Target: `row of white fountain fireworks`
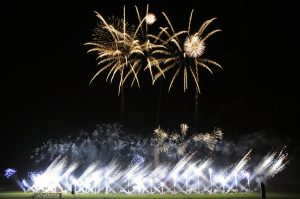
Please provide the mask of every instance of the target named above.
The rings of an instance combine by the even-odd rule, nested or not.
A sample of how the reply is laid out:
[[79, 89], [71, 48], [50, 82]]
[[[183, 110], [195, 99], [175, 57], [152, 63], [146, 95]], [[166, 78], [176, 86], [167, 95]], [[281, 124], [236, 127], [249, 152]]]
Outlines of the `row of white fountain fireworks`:
[[284, 169], [288, 162], [286, 153], [282, 151], [278, 153], [271, 153], [265, 156], [259, 164], [251, 166], [250, 159], [251, 149], [241, 160], [234, 164], [222, 169], [213, 168], [214, 164], [212, 159], [201, 160], [193, 161], [193, 155], [183, 157], [176, 165], [161, 165], [153, 170], [152, 165], [141, 162], [132, 163], [126, 168], [118, 161], [114, 160], [108, 165], [103, 167], [99, 166], [99, 162], [93, 163], [77, 178], [75, 174], [79, 166], [79, 163], [69, 163], [67, 157], [57, 157], [48, 167], [45, 171], [38, 173], [31, 173], [30, 179], [23, 179], [22, 182], [23, 189], [30, 192], [70, 192], [73, 186], [75, 193], [123, 193], [130, 194], [134, 193], [141, 194], [170, 194], [183, 193], [187, 194], [196, 193], [211, 193], [248, 192], [252, 191], [258, 186], [259, 180], [265, 180], [273, 176]]

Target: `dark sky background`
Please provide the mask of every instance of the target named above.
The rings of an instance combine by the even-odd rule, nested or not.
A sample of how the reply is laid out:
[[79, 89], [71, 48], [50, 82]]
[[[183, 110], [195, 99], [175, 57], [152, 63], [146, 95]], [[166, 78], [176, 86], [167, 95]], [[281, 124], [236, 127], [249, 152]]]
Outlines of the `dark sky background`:
[[[95, 54], [86, 54], [88, 48], [82, 44], [91, 40], [92, 31], [98, 21], [93, 11], [97, 11], [107, 18], [113, 15], [121, 17], [124, 3], [127, 7], [126, 16], [129, 23], [137, 23], [134, 5], [138, 6], [141, 11], [145, 10], [147, 1], [118, 1], [99, 0], [95, 1], [40, 1], [36, 2], [22, 1], [11, 1], [1, 2], [0, 8], [1, 88], [0, 165], [1, 172], [5, 167], [18, 167], [32, 161], [29, 157], [33, 149], [49, 139], [54, 139], [77, 133], [81, 130], [92, 131], [98, 124], [119, 121], [121, 101], [117, 94], [117, 80], [112, 84], [106, 83], [104, 73], [89, 86], [89, 81], [97, 70]], [[201, 85], [202, 93], [200, 97], [198, 128], [204, 131], [217, 126], [223, 129], [226, 138], [235, 138], [241, 135], [267, 128], [274, 132], [274, 136], [283, 137], [289, 136], [293, 140], [297, 139], [298, 130], [299, 108], [297, 95], [299, 91], [297, 69], [299, 65], [297, 58], [299, 54], [297, 10], [295, 3], [283, 1], [264, 3], [260, 1], [181, 1], [162, 0], [150, 2], [150, 11], [156, 15], [159, 21], [150, 29], [155, 33], [158, 23], [165, 23], [161, 11], [166, 12], [177, 30], [186, 29], [191, 8], [195, 8], [192, 26], [194, 31], [206, 20], [213, 17], [219, 18], [210, 26], [210, 30], [218, 28], [224, 30], [208, 40], [205, 56], [217, 61], [223, 66], [223, 71], [215, 67], [213, 76], [206, 72], [201, 73]], [[152, 86], [148, 74], [144, 73], [141, 79], [141, 88], [125, 86], [125, 118], [124, 125], [127, 130], [150, 135], [155, 125], [155, 117], [157, 109], [158, 86]], [[183, 121], [191, 125], [193, 117], [193, 89], [189, 89], [187, 93], [183, 93], [183, 82], [177, 80], [169, 93], [167, 90], [170, 77], [163, 81], [160, 123], [164, 128], [175, 128]]]

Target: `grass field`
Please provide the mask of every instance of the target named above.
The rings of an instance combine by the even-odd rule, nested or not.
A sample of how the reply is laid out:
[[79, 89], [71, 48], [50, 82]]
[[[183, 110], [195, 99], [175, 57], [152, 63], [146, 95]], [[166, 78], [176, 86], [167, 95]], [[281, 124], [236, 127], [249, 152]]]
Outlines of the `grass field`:
[[[253, 193], [249, 194], [225, 194], [201, 195], [195, 194], [187, 195], [179, 194], [175, 195], [169, 194], [164, 195], [154, 194], [141, 195], [135, 194], [137, 195], [112, 194], [76, 194], [75, 199], [124, 199], [161, 199], [159, 198], [166, 199], [232, 199], [257, 199], [261, 198], [260, 193]], [[19, 199], [32, 198], [33, 193], [16, 192], [0, 192], [0, 199]], [[300, 194], [284, 193], [267, 193], [266, 198], [269, 199], [300, 199]], [[70, 194], [62, 194], [62, 198], [74, 199], [74, 196]], [[42, 199], [46, 199], [45, 197]], [[53, 199], [56, 197], [52, 197]]]

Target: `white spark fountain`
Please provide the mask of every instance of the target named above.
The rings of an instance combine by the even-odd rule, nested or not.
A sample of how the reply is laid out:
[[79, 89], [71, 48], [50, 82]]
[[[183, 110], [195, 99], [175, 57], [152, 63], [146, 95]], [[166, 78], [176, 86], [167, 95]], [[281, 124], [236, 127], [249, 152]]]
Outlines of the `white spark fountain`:
[[250, 181], [257, 177], [262, 177], [265, 179], [271, 178], [279, 172], [283, 170], [288, 162], [286, 153], [282, 151], [279, 154], [273, 153], [266, 155], [257, 166], [250, 164], [250, 150], [242, 159], [235, 164], [227, 166], [225, 169], [212, 170], [213, 163], [213, 159], [201, 160], [193, 160], [193, 155], [184, 157], [174, 165], [159, 165], [156, 169], [151, 171], [151, 164], [146, 164], [142, 162], [132, 163], [126, 168], [117, 160], [113, 160], [108, 166], [101, 167], [97, 161], [86, 168], [81, 174], [76, 177], [77, 170], [79, 165], [77, 162], [70, 163], [66, 157], [57, 157], [49, 166], [45, 171], [38, 174], [31, 175], [31, 180], [22, 179], [22, 182], [29, 192], [70, 192], [72, 184], [76, 186], [76, 193], [104, 193], [149, 194], [156, 193], [160, 194], [191, 193], [215, 193], [219, 192], [223, 193], [236, 192], [250, 192], [250, 183], [254, 186], [255, 181]]

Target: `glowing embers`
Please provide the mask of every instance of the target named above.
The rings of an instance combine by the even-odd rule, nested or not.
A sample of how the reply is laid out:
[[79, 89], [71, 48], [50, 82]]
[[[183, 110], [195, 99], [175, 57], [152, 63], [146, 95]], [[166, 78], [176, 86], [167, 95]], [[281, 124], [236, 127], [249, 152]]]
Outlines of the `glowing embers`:
[[259, 182], [253, 179], [261, 178], [263, 180], [268, 179], [284, 169], [287, 163], [287, 154], [282, 151], [279, 154], [275, 153], [265, 156], [261, 162], [256, 166], [250, 163], [250, 150], [241, 160], [234, 164], [221, 168], [214, 162], [214, 169], [212, 169], [213, 163], [213, 159], [199, 160], [193, 160], [193, 156], [185, 156], [174, 165], [161, 164], [156, 169], [152, 170], [152, 164], [146, 164], [142, 161], [133, 161], [126, 167], [116, 160], [105, 166], [100, 166], [99, 162], [94, 163], [89, 166], [80, 174], [78, 167], [79, 163], [69, 163], [66, 158], [57, 157], [53, 163], [43, 172], [30, 175], [32, 180], [22, 180], [23, 187], [28, 191], [37, 192], [70, 192], [73, 184], [77, 193], [110, 193], [143, 194], [168, 194], [183, 193], [187, 194], [196, 193], [219, 193], [242, 192], [248, 192], [255, 189], [259, 186]]

